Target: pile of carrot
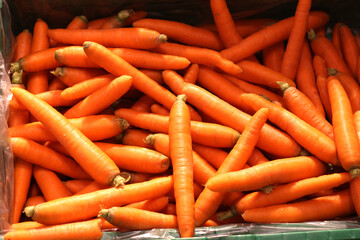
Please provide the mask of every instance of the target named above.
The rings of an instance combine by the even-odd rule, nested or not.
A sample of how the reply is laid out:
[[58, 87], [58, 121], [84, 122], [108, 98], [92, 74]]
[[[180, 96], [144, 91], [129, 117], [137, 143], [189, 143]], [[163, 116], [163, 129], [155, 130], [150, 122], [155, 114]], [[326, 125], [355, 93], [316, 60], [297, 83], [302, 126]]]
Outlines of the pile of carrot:
[[[214, 22], [195, 26], [179, 22], [147, 17], [147, 12], [125, 9], [116, 15], [87, 21], [86, 16], [76, 16], [65, 28], [51, 29], [40, 17], [32, 29], [23, 31], [16, 36], [16, 48], [11, 67], [12, 93], [8, 123], [14, 162], [14, 196], [9, 228], [4, 239], [101, 239], [103, 232], [108, 230], [121, 232], [158, 228], [176, 228], [180, 237], [194, 237], [196, 227], [249, 222], [266, 223], [319, 221], [360, 215], [360, 37], [342, 22], [328, 27], [330, 16], [325, 12], [311, 10], [311, 0], [299, 0], [292, 16], [282, 19], [234, 19], [225, 0], [209, 0]], [[325, 28], [333, 31], [330, 39], [325, 36]]]

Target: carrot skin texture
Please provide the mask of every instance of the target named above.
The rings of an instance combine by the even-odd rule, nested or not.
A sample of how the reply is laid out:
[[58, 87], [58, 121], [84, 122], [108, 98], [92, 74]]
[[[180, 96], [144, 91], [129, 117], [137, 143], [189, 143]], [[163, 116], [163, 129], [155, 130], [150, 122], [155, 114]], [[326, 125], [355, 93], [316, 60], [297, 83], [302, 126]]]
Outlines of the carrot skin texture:
[[58, 199], [41, 204], [27, 210], [35, 221], [46, 224], [59, 224], [69, 222], [85, 220], [97, 216], [98, 212], [103, 208], [109, 208], [115, 206], [119, 206], [165, 195], [168, 192], [173, 188], [173, 176], [166, 176], [140, 183], [129, 184], [121, 187], [114, 187], [90, 193]]

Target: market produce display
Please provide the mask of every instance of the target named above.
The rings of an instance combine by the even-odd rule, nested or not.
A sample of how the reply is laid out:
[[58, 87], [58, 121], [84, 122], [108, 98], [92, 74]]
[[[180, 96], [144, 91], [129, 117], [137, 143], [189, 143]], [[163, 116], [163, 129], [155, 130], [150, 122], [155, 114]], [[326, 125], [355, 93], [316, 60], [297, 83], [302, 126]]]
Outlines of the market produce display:
[[89, 20], [83, 15], [74, 17], [66, 26], [54, 29], [39, 17], [31, 29], [20, 32], [16, 37], [15, 49], [10, 70], [12, 99], [9, 104], [8, 127], [14, 163], [14, 196], [9, 228], [3, 239], [100, 239], [106, 231], [124, 232], [162, 228], [176, 229], [180, 237], [194, 237], [195, 228], [205, 226], [219, 226], [231, 223], [293, 223], [339, 219], [359, 216], [360, 210], [360, 35], [349, 26], [341, 22], [330, 25], [331, 16], [324, 11], [311, 10], [312, 0], [299, 0], [292, 16], [280, 19], [256, 18], [235, 19], [225, 0], [208, 0], [214, 22], [192, 25], [177, 21], [152, 17], [145, 11], [134, 9], [122, 9], [115, 15]]

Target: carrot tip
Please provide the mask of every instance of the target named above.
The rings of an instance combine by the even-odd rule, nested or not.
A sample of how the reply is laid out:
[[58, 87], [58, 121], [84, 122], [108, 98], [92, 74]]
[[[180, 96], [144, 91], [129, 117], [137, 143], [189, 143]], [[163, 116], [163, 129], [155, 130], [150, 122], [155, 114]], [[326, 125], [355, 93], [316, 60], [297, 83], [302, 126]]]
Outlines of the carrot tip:
[[22, 70], [21, 62], [19, 61], [15, 61], [17, 62], [11, 63], [10, 70], [10, 72], [13, 73], [18, 72]]
[[155, 142], [154, 135], [153, 134], [149, 134], [144, 140], [145, 143], [147, 144], [154, 145], [154, 140]]
[[90, 41], [85, 41], [83, 44], [83, 48], [85, 49], [89, 48], [92, 42]]
[[334, 68], [327, 68], [328, 75], [333, 76], [334, 76], [339, 72]]
[[79, 18], [79, 19], [86, 23], [88, 23], [88, 20], [86, 16], [85, 15], [76, 16]]
[[267, 194], [269, 194], [274, 190], [272, 189], [276, 188], [276, 185], [270, 185], [266, 186], [262, 188], [261, 187], [261, 191], [262, 191]]
[[101, 209], [99, 212], [97, 217], [107, 219], [109, 215], [109, 210], [107, 209]]
[[307, 36], [308, 34], [308, 39], [311, 41], [315, 39], [317, 35], [316, 34], [314, 30], [315, 29], [311, 29], [309, 30]]
[[62, 67], [57, 67], [54, 71], [50, 71], [50, 73], [54, 75], [55, 77], [59, 77], [64, 75], [63, 71], [64, 73], [64, 71]]
[[358, 177], [360, 174], [360, 169], [358, 168], [354, 168], [349, 171], [352, 179]]
[[15, 72], [13, 73], [11, 83], [14, 84], [22, 84], [22, 80], [23, 72], [22, 70], [18, 72]]
[[185, 94], [181, 94], [176, 97], [178, 100], [182, 100], [182, 101], [186, 102], [187, 98]]
[[219, 221], [223, 221], [235, 216], [239, 214], [238, 213], [235, 207], [231, 207], [229, 210], [217, 213], [216, 216], [217, 220]]
[[118, 121], [121, 128], [123, 130], [127, 129], [130, 125], [126, 120], [118, 117], [116, 117], [115, 120]]
[[161, 34], [156, 38], [157, 40], [157, 42], [162, 43], [166, 43], [168, 39], [166, 35], [165, 34]]
[[26, 207], [23, 212], [24, 212], [27, 217], [32, 217], [34, 215], [35, 211], [35, 206], [28, 206], [30, 207]]
[[115, 187], [119, 187], [125, 185], [125, 183], [129, 181], [131, 177], [131, 175], [130, 174], [126, 172], [122, 172], [121, 174], [120, 172], [120, 175], [115, 176], [111, 182], [111, 185]]
[[276, 81], [276, 84], [278, 84], [281, 91], [284, 92], [291, 86], [286, 82], [280, 81]]
[[132, 9], [124, 9], [126, 10], [121, 10], [117, 15], [118, 20], [123, 23], [125, 23], [128, 18], [132, 15], [134, 14], [134, 10]]

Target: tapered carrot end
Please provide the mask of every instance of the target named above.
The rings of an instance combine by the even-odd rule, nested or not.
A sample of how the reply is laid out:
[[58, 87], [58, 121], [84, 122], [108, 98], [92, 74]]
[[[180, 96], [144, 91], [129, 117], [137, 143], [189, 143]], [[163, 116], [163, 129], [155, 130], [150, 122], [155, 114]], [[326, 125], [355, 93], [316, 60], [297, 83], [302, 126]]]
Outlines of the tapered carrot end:
[[231, 207], [229, 210], [217, 213], [216, 216], [217, 220], [219, 221], [223, 221], [235, 216], [239, 214], [238, 213], [235, 207]]
[[180, 94], [182, 95], [178, 95], [177, 98], [176, 96], [177, 100], [181, 100], [185, 102], [186, 102], [187, 98], [185, 94]]
[[11, 83], [14, 84], [22, 84], [22, 80], [23, 72], [22, 70], [18, 72], [15, 72], [13, 73]]
[[352, 179], [358, 177], [360, 174], [360, 169], [358, 168], [354, 168], [349, 171]]
[[328, 75], [330, 76], [334, 76], [339, 72], [334, 68], [327, 68]]
[[291, 86], [286, 82], [280, 81], [276, 81], [276, 84], [278, 84], [281, 91], [284, 92]]
[[125, 10], [121, 10], [117, 15], [118, 20], [123, 23], [125, 23], [128, 19], [128, 18], [134, 14], [134, 10], [132, 9], [123, 9]]
[[115, 176], [111, 182], [111, 185], [115, 187], [119, 187], [125, 185], [125, 183], [129, 181], [131, 177], [131, 175], [130, 174], [126, 172], [123, 172], [119, 175]]
[[85, 41], [83, 44], [83, 48], [85, 49], [89, 48], [92, 42], [90, 41]]
[[35, 206], [28, 206], [30, 207], [26, 207], [23, 212], [24, 212], [27, 217], [32, 217], [34, 215], [35, 211]]
[[165, 34], [161, 34], [156, 38], [157, 42], [161, 44], [162, 43], [166, 43], [168, 39], [166, 35]]
[[130, 125], [126, 120], [119, 117], [116, 117], [115, 120], [116, 121], [118, 122], [122, 130], [126, 130]]
[[54, 75], [55, 77], [59, 77], [64, 75], [64, 69], [61, 67], [57, 67], [54, 71], [50, 71], [50, 73]]
[[308, 34], [308, 39], [311, 41], [313, 41], [316, 37], [317, 36], [314, 30], [315, 29], [311, 29], [309, 30], [307, 36]]
[[107, 219], [109, 215], [109, 210], [107, 209], [101, 209], [99, 212], [97, 217]]
[[86, 16], [82, 15], [76, 17], [78, 18], [83, 21], [83, 22], [88, 23], [88, 20]]
[[145, 139], [144, 141], [145, 143], [150, 145], [154, 145], [154, 140], [155, 142], [154, 135], [153, 134], [149, 134]]

